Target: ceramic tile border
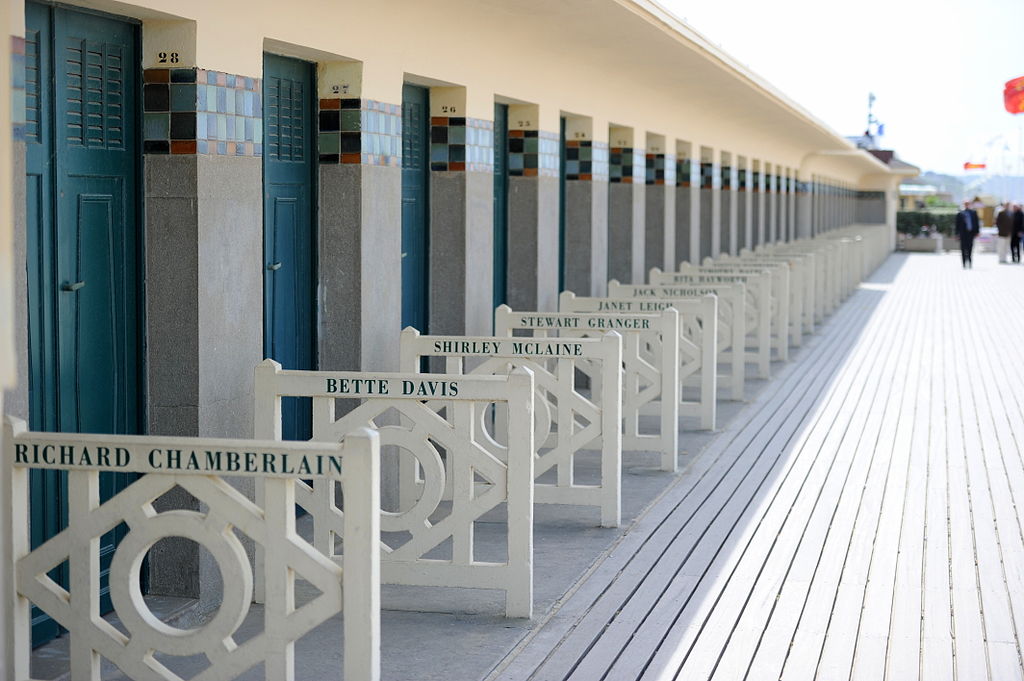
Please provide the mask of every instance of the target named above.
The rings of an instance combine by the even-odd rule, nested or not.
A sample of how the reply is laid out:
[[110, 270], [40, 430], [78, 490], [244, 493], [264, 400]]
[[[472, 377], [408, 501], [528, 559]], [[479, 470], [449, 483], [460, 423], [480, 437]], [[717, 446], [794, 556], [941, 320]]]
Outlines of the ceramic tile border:
[[319, 100], [318, 125], [318, 140], [319, 160], [321, 164], [355, 164], [394, 167], [401, 167], [402, 141], [401, 106], [367, 99], [353, 98]]
[[634, 184], [645, 184], [647, 171], [646, 164], [646, 156], [642, 148], [628, 147], [610, 147], [609, 152], [609, 182], [613, 183]]
[[651, 185], [662, 185], [675, 186], [677, 178], [676, 169], [676, 160], [675, 155], [671, 154], [658, 153], [656, 154], [646, 154], [645, 177], [646, 184]]
[[14, 141], [23, 142], [27, 140], [28, 125], [27, 120], [27, 109], [26, 68], [27, 64], [26, 51], [27, 42], [25, 38], [18, 36], [11, 36], [11, 68], [10, 79], [11, 93], [10, 112], [12, 124], [12, 137]]
[[143, 151], [149, 154], [202, 154], [240, 156], [263, 156], [262, 106], [262, 79], [253, 78], [196, 68], [173, 69], [146, 69], [143, 73]]
[[731, 182], [731, 166], [723, 165], [720, 168], [719, 176], [720, 180], [720, 188], [724, 190], [729, 190], [733, 189]]
[[493, 173], [494, 161], [494, 135], [493, 122], [482, 119], [455, 117], [431, 117], [430, 167], [432, 171], [461, 171]]
[[710, 189], [714, 188], [714, 164], [710, 162], [701, 162], [700, 167], [700, 189]]
[[677, 185], [683, 187], [691, 187], [691, 170], [693, 161], [689, 158], [681, 158], [677, 157], [675, 165], [676, 169]]
[[508, 146], [509, 175], [532, 177], [540, 176], [557, 178], [559, 173], [559, 135], [552, 132], [532, 130], [509, 130]]
[[609, 167], [609, 155], [607, 143], [587, 140], [566, 140], [566, 179], [572, 181], [608, 181]]

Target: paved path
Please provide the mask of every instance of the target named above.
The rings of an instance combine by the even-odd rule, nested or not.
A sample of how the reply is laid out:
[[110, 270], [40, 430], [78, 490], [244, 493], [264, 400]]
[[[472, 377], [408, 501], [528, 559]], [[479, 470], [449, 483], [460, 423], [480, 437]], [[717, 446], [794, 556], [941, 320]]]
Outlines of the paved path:
[[957, 681], [1024, 679], [1020, 642], [1024, 632], [1024, 533], [1017, 504], [1024, 501], [1024, 266], [998, 265], [992, 255], [978, 254], [974, 271], [961, 271], [958, 255], [894, 255], [821, 329], [746, 410], [712, 443], [547, 620], [489, 678], [505, 681], [720, 679]]

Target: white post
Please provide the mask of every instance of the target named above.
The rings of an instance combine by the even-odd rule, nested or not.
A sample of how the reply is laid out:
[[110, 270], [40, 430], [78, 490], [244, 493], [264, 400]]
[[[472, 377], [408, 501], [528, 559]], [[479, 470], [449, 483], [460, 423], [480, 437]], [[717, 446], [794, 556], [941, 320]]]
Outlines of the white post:
[[[282, 440], [281, 409], [281, 399], [264, 386], [271, 384], [276, 373], [281, 369], [281, 365], [272, 359], [266, 359], [257, 365], [254, 372], [254, 389], [255, 397], [253, 438], [261, 440]], [[266, 590], [265, 569], [265, 548], [257, 541], [254, 553], [254, 580], [253, 603], [265, 603]], [[255, 503], [261, 508], [266, 508], [265, 483], [264, 479], [256, 479], [255, 484]]]
[[345, 496], [343, 573], [345, 585], [343, 594], [344, 660], [344, 679], [380, 681], [380, 484], [379, 437], [376, 431], [365, 428], [353, 432], [345, 440], [346, 452], [343, 471], [343, 492]]
[[5, 502], [0, 511], [0, 601], [9, 618], [0, 622], [4, 634], [2, 645], [6, 654], [0, 657], [1, 678], [22, 681], [29, 678], [31, 645], [31, 608], [28, 599], [19, 595], [15, 581], [15, 564], [29, 553], [29, 470], [13, 466], [14, 459], [13, 442], [14, 436], [26, 430], [26, 424], [19, 419], [8, 417], [4, 419], [0, 466], [0, 483], [4, 492]]
[[509, 489], [526, 490], [526, 494], [510, 495], [507, 504], [509, 557], [508, 562], [514, 583], [508, 586], [506, 593], [506, 617], [531, 618], [533, 613], [533, 545], [532, 541], [534, 480], [533, 461], [535, 453], [533, 423], [534, 379], [532, 372], [523, 368], [517, 368], [511, 373], [510, 382], [514, 397], [510, 396], [508, 407], [508, 455], [507, 472]]

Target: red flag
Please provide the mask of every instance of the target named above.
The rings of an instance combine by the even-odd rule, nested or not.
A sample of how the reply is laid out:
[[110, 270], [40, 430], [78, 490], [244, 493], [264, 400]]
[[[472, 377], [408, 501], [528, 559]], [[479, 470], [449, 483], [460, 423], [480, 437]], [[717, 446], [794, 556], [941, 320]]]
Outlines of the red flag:
[[966, 162], [963, 164], [964, 170], [981, 169], [985, 169], [987, 164], [981, 163]]
[[1020, 77], [1011, 80], [1006, 83], [1004, 89], [1004, 105], [1007, 111], [1012, 114], [1024, 113], [1024, 77]]

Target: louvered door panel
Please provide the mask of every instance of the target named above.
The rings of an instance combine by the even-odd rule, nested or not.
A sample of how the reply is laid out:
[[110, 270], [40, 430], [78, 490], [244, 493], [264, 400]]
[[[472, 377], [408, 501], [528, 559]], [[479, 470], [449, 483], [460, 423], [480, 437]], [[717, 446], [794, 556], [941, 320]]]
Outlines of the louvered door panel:
[[[264, 355], [278, 361], [287, 369], [316, 369], [316, 322], [315, 155], [312, 147], [315, 127], [315, 91], [314, 66], [308, 62], [271, 55], [264, 56]], [[309, 439], [311, 435], [311, 406], [308, 399], [288, 398], [282, 402], [283, 432], [286, 439]]]

